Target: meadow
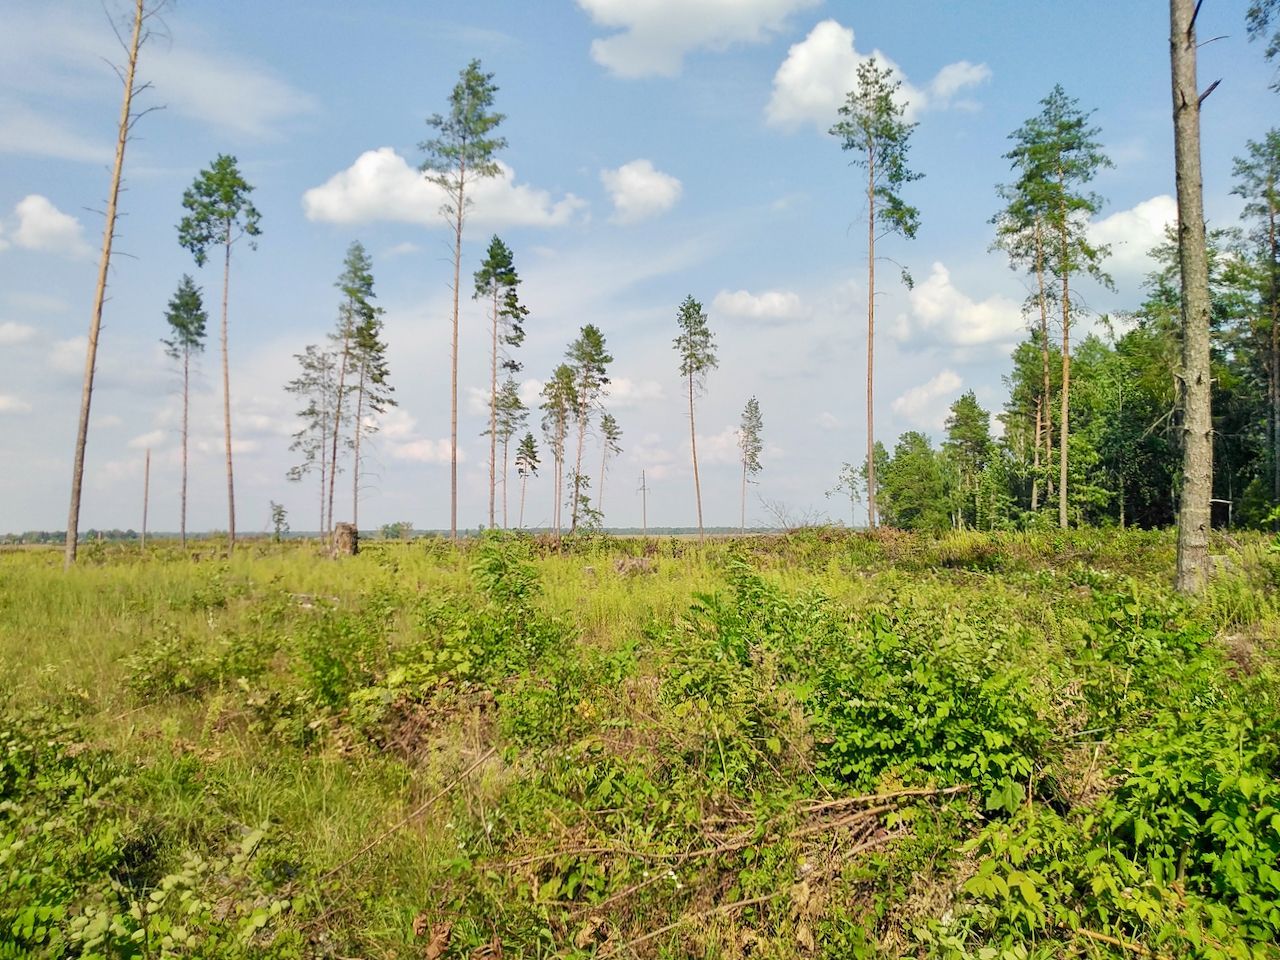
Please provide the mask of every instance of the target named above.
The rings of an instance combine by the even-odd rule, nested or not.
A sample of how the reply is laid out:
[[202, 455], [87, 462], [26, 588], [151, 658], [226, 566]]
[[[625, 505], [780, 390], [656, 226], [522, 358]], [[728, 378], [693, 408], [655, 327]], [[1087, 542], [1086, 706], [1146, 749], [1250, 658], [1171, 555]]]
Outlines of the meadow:
[[1280, 957], [1280, 547], [1259, 533], [1215, 537], [1218, 573], [1205, 596], [1191, 601], [1172, 592], [1173, 533], [1132, 531], [919, 535], [810, 530], [711, 542], [594, 536], [565, 542], [496, 535], [455, 545], [439, 539], [367, 543], [358, 557], [327, 559], [316, 544], [243, 542], [229, 560], [214, 546], [88, 544], [70, 573], [52, 549], [0, 551], [0, 958], [381, 958], [502, 957], [823, 958]]

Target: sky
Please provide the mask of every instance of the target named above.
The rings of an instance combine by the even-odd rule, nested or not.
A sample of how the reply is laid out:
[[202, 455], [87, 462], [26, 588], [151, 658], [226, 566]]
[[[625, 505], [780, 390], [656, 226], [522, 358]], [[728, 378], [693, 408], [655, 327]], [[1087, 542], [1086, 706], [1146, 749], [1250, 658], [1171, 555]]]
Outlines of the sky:
[[[287, 481], [298, 401], [284, 390], [306, 345], [321, 342], [337, 320], [337, 280], [348, 244], [360, 239], [372, 256], [396, 400], [370, 450], [360, 526], [408, 520], [420, 529], [449, 526], [450, 235], [434, 192], [418, 173], [429, 115], [443, 111], [460, 70], [477, 57], [498, 85], [502, 174], [476, 187], [463, 247], [464, 290], [495, 232], [513, 248], [529, 312], [521, 391], [532, 398], [584, 323], [597, 324], [615, 357], [608, 405], [624, 432], [602, 492], [607, 526], [640, 525], [640, 471], [646, 471], [650, 525], [696, 523], [687, 403], [672, 342], [678, 305], [690, 294], [706, 307], [720, 360], [697, 402], [698, 445], [706, 524], [737, 524], [741, 477], [735, 431], [747, 398], [758, 396], [765, 426], [763, 468], [749, 494], [747, 523], [862, 517], [828, 495], [843, 464], [865, 452], [866, 220], [860, 175], [828, 131], [866, 56], [893, 66], [912, 122], [910, 166], [925, 176], [903, 191], [922, 216], [916, 239], [887, 238], [877, 251], [910, 270], [911, 290], [883, 263], [877, 284], [876, 436], [887, 443], [912, 428], [940, 437], [948, 406], [966, 389], [998, 412], [1012, 346], [1025, 335], [1026, 282], [991, 245], [997, 184], [1010, 180], [1007, 139], [1057, 82], [1090, 110], [1113, 166], [1092, 184], [1106, 203], [1090, 230], [1110, 246], [1115, 291], [1081, 288], [1091, 314], [1115, 314], [1140, 304], [1149, 251], [1175, 214], [1166, 2], [851, 2], [836, 0], [557, 0], [444, 4], [414, 0], [170, 3], [140, 57], [141, 116], [127, 152], [122, 210], [100, 343], [81, 528], [140, 527], [144, 452], [152, 450], [150, 528], [178, 528], [180, 379], [162, 347], [165, 307], [184, 272], [195, 276], [217, 321], [221, 258], [200, 269], [176, 241], [182, 193], [220, 152], [235, 155], [263, 218], [257, 249], [238, 243], [232, 258], [229, 323], [239, 531], [269, 530], [271, 500], [285, 504], [295, 531], [317, 528], [318, 480]], [[124, 58], [97, 0], [9, 0], [0, 45], [0, 532], [65, 527], [76, 420], [121, 92], [110, 64]], [[1199, 34], [1201, 85], [1222, 79], [1202, 113], [1206, 211], [1211, 226], [1235, 224], [1241, 204], [1231, 193], [1231, 160], [1274, 124], [1280, 105], [1260, 43], [1248, 43], [1241, 0], [1204, 5]], [[486, 320], [481, 303], [462, 300], [459, 527], [487, 522]], [[226, 529], [217, 341], [212, 337], [193, 387], [190, 530]], [[551, 520], [550, 464], [528, 485], [527, 525]], [[350, 515], [350, 494], [340, 496], [335, 520]], [[599, 463], [595, 438], [583, 459]], [[511, 520], [520, 488], [512, 476]]]

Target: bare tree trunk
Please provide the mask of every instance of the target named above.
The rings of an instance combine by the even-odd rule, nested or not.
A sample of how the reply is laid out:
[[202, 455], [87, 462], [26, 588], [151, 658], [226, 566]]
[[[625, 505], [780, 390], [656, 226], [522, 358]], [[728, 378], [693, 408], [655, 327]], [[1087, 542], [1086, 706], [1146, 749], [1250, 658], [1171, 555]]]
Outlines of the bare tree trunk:
[[867, 464], [868, 526], [874, 530], [878, 524], [875, 459], [873, 402], [874, 394], [873, 382], [874, 378], [875, 274], [875, 157], [874, 150], [868, 149], [868, 265], [868, 321], [867, 344]]
[[180, 521], [180, 540], [181, 546], [185, 551], [186, 545], [186, 534], [188, 479], [189, 412], [189, 384], [190, 346], [183, 346], [183, 399], [182, 422], [182, 463]]
[[705, 538], [700, 488], [700, 482], [696, 446], [696, 437], [694, 411], [694, 396], [693, 375], [690, 371], [688, 378], [688, 389], [690, 416], [691, 446], [693, 470], [694, 476], [698, 523], [700, 542], [705, 542]]
[[148, 522], [149, 500], [149, 487], [151, 456], [151, 451], [149, 447], [146, 450], [144, 464], [144, 490], [140, 547], [145, 551]]
[[451, 409], [450, 413], [451, 433], [451, 477], [450, 538], [457, 541], [457, 501], [458, 487], [457, 478], [458, 450], [457, 439], [458, 403], [459, 304], [461, 249], [465, 208], [465, 186], [466, 168], [465, 160], [460, 163], [457, 185], [455, 216], [455, 242], [453, 264], [453, 288], [451, 362]]
[[489, 434], [490, 446], [489, 475], [489, 527], [493, 528], [495, 524], [496, 460], [497, 390], [498, 344], [498, 287], [495, 279], [493, 298], [491, 373], [490, 420]]
[[118, 200], [124, 160], [132, 119], [132, 103], [138, 54], [142, 39], [142, 28], [145, 17], [144, 0], [136, 0], [133, 27], [123, 82], [124, 89], [120, 117], [118, 122], [116, 151], [109, 193], [94, 301], [89, 332], [77, 434], [73, 459], [71, 496], [65, 544], [64, 565], [69, 568], [77, 560], [78, 530], [84, 472], [84, 467], [98, 343], [116, 220]]
[[1182, 387], [1184, 414], [1183, 482], [1179, 512], [1176, 587], [1182, 593], [1202, 592], [1209, 574], [1208, 540], [1212, 491], [1212, 439], [1210, 345], [1210, 303], [1200, 155], [1200, 97], [1197, 84], [1195, 13], [1199, 6], [1191, 0], [1170, 0], [1171, 32], [1170, 39], [1181, 290], [1183, 330]]
[[[1069, 526], [1068, 515], [1068, 452], [1069, 430], [1070, 354], [1070, 304], [1069, 281], [1070, 273], [1067, 240], [1068, 225], [1064, 209], [1060, 229], [1062, 284], [1062, 376], [1060, 404], [1059, 453], [1059, 527], [1065, 529]], [[1063, 173], [1059, 169], [1060, 181]]]
[[[320, 512], [319, 519], [319, 535], [322, 541], [327, 539], [332, 518], [326, 522], [326, 497], [327, 481], [328, 434], [327, 430], [328, 418], [328, 413], [326, 409], [322, 409], [320, 418], [321, 426], [321, 442], [320, 449], [321, 453], [320, 470], [319, 505]], [[325, 381], [323, 389], [327, 392], [328, 385]]]
[[526, 496], [527, 488], [527, 482], [528, 476], [526, 474], [521, 476], [521, 492], [519, 514], [519, 521], [518, 525], [520, 529], [524, 528], [523, 520]]
[[1031, 492], [1031, 509], [1034, 513], [1038, 509], [1039, 497], [1039, 473], [1041, 462], [1040, 458], [1042, 431], [1042, 408], [1043, 398], [1037, 397], [1036, 401], [1033, 464], [1033, 480]]
[[503, 441], [503, 463], [502, 486], [502, 525], [503, 529], [508, 529], [508, 491], [509, 469], [509, 447], [510, 435], [505, 435]]
[[1270, 375], [1269, 380], [1271, 435], [1272, 501], [1280, 501], [1280, 293], [1277, 274], [1280, 261], [1280, 239], [1277, 235], [1277, 211], [1274, 205], [1275, 183], [1269, 177], [1267, 187], [1268, 209], [1268, 242], [1271, 259], [1270, 280]]
[[352, 525], [358, 529], [359, 482], [363, 408], [363, 403], [365, 391], [366, 367], [363, 361], [360, 366], [360, 372], [357, 389], [357, 402], [353, 432], [353, 464], [352, 469], [353, 479]]
[[587, 425], [586, 404], [584, 400], [580, 405], [578, 410], [579, 430], [574, 475], [574, 487], [572, 499], [571, 520], [571, 532], [575, 531], [578, 520], [579, 498], [581, 486], [581, 468]]
[[229, 517], [228, 542], [228, 554], [233, 553], [236, 536], [232, 445], [232, 432], [229, 378], [228, 320], [229, 278], [232, 239], [231, 234], [231, 222], [228, 218], [225, 228], [224, 278], [222, 302], [221, 336], [225, 451]]
[[[1040, 319], [1042, 374], [1042, 391], [1041, 406], [1044, 428], [1043, 436], [1045, 447], [1043, 463], [1047, 465], [1052, 462], [1052, 446], [1053, 440], [1051, 411], [1051, 395], [1048, 308], [1044, 275], [1044, 260], [1042, 222], [1037, 218], [1034, 231], [1036, 248], [1036, 268], [1040, 314]], [[1046, 489], [1046, 500], [1050, 491]], [[1034, 502], [1033, 510], [1037, 508]]]
[[647, 536], [647, 485], [645, 471], [642, 469], [642, 482], [641, 486], [642, 498], [642, 535]]
[[601, 467], [597, 492], [596, 510], [600, 513], [603, 523], [603, 490], [604, 486], [608, 452], [608, 439], [606, 436], [603, 440]]
[[330, 462], [331, 466], [328, 489], [328, 509], [329, 521], [332, 534], [334, 505], [334, 495], [337, 471], [336, 467], [342, 412], [342, 404], [345, 385], [345, 374], [348, 363], [349, 341], [349, 333], [344, 330], [342, 349], [338, 359], [339, 369], [337, 390], [335, 395], [334, 428], [331, 444]]

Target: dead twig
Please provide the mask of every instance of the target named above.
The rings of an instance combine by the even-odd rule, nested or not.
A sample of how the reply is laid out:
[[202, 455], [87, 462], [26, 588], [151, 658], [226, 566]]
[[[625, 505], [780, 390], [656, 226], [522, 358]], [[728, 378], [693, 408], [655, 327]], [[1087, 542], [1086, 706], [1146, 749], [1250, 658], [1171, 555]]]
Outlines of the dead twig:
[[706, 919], [717, 916], [722, 916], [737, 910], [769, 902], [791, 891], [781, 890], [767, 895], [745, 899], [722, 905], [712, 909], [683, 915], [672, 923], [626, 942], [612, 949], [603, 952], [598, 955], [602, 959], [630, 950], [673, 930], [691, 920]]
[[907, 789], [881, 794], [874, 794], [843, 798], [806, 805], [803, 809], [805, 813], [813, 813], [828, 809], [865, 803], [880, 803], [887, 800], [912, 797], [947, 796], [969, 791], [972, 787], [968, 783], [945, 788], [923, 788]]

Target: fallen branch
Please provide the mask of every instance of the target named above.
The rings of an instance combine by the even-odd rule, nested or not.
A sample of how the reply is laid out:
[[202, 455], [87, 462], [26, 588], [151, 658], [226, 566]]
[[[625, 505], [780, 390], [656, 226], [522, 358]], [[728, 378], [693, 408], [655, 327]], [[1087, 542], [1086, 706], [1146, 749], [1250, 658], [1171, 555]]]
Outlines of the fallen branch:
[[704, 911], [683, 915], [675, 921], [665, 926], [633, 939], [612, 949], [606, 950], [597, 956], [602, 959], [613, 956], [624, 951], [628, 951], [675, 929], [689, 921], [725, 915], [736, 910], [769, 902], [790, 891], [784, 890], [761, 896], [737, 901]]
[[828, 809], [865, 803], [880, 803], [887, 800], [912, 797], [947, 796], [969, 791], [973, 785], [963, 784], [945, 788], [923, 788], [907, 789], [881, 794], [874, 794], [843, 798], [811, 804], [802, 809], [807, 813], [812, 813]]
[[1136, 953], [1141, 956], [1155, 958], [1159, 960], [1170, 960], [1166, 955], [1155, 952], [1144, 946], [1135, 942], [1129, 942], [1113, 936], [1083, 928], [1076, 928], [1076, 933], [1087, 938]]
[[469, 766], [451, 782], [395, 824], [369, 842], [349, 858], [328, 871], [318, 879], [322, 883], [344, 869], [418, 817], [462, 782], [476, 769], [496, 753], [496, 747], [490, 747], [484, 754]]

